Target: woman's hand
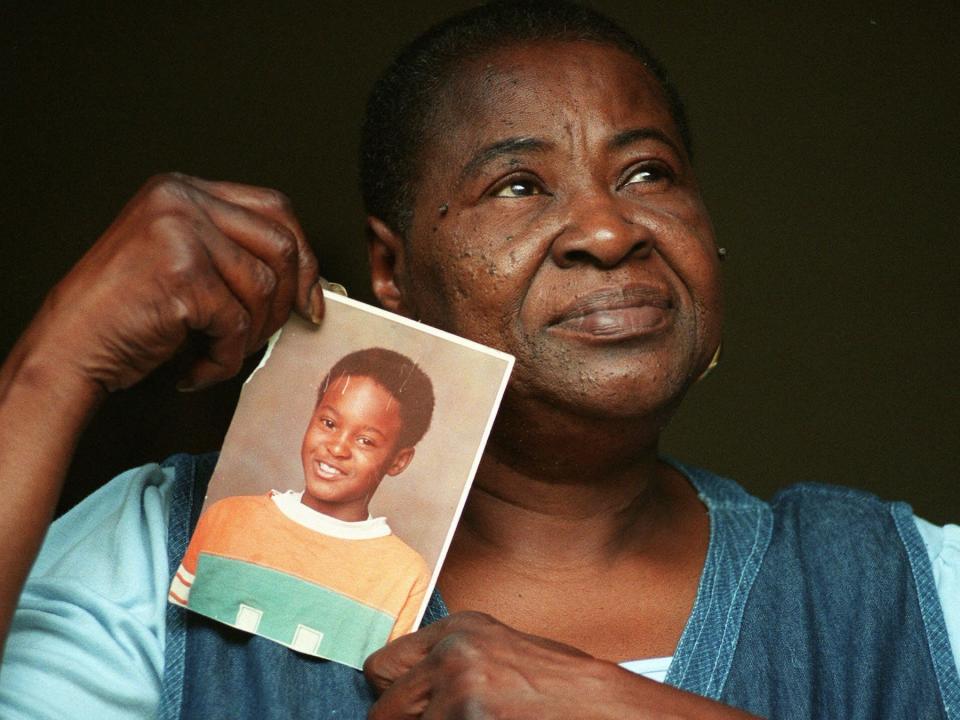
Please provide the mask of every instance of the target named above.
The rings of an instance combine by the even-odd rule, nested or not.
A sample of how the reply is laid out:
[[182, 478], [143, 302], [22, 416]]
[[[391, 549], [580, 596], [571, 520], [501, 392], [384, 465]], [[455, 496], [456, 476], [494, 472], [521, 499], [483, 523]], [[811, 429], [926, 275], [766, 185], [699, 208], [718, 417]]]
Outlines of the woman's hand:
[[131, 386], [187, 345], [190, 363], [180, 384], [183, 389], [199, 388], [230, 377], [240, 369], [244, 357], [262, 345], [295, 308], [317, 322], [323, 315], [323, 297], [317, 282], [317, 262], [286, 199], [275, 191], [172, 174], [152, 178], [129, 203], [111, 226], [53, 290], [0, 369], [0, 485], [5, 489], [0, 517], [0, 653], [21, 588], [47, 528], [80, 432], [107, 392]]
[[184, 389], [199, 388], [227, 378], [239, 371], [244, 357], [258, 348], [285, 321], [293, 307], [317, 321], [323, 314], [322, 293], [317, 285], [317, 262], [285, 197], [272, 190], [170, 174], [152, 178], [128, 204], [104, 234], [50, 294], [28, 333], [34, 358], [55, 357], [62, 371], [71, 371], [109, 391], [133, 385], [179, 350], [190, 335], [203, 341], [181, 384]]
[[600, 661], [572, 647], [551, 640], [518, 632], [486, 615], [460, 612], [398, 639], [369, 657], [363, 668], [368, 680], [381, 695], [368, 716], [372, 720], [402, 720], [418, 718], [433, 720], [475, 720], [499, 718], [542, 720], [578, 718], [750, 718], [746, 713], [636, 675], [608, 662]]

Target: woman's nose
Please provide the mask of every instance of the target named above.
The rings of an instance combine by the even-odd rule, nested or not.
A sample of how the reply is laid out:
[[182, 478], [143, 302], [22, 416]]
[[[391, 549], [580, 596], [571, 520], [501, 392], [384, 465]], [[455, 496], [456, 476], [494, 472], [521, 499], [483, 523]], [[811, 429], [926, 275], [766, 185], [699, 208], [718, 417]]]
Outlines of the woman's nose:
[[652, 229], [642, 222], [637, 222], [624, 215], [621, 199], [607, 193], [598, 192], [572, 199], [566, 226], [555, 240], [552, 249], [554, 260], [559, 267], [569, 267], [579, 263], [588, 263], [603, 268], [612, 268], [632, 256], [645, 257], [652, 251], [655, 239]]

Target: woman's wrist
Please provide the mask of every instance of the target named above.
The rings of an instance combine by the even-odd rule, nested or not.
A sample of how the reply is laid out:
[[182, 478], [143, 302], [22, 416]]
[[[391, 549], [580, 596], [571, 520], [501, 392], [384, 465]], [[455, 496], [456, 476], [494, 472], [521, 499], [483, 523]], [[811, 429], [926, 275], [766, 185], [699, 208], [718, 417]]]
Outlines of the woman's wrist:
[[[106, 397], [107, 392], [104, 386], [86, 372], [76, 353], [70, 349], [64, 338], [47, 328], [43, 318], [38, 318], [21, 337], [0, 369], [0, 410], [12, 403], [35, 405], [42, 402], [46, 407], [36, 409], [52, 413], [47, 422], [56, 425], [74, 425], [80, 430]], [[59, 421], [52, 416], [53, 411], [59, 416]], [[26, 408], [19, 407], [18, 413]]]

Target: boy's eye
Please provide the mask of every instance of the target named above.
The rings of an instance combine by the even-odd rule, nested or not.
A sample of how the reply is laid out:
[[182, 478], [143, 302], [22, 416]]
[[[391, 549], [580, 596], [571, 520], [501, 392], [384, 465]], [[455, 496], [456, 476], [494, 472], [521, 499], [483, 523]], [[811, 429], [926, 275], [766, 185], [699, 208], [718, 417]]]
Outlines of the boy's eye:
[[335, 423], [331, 419], [327, 418], [321, 418], [321, 424], [327, 429], [335, 429]]
[[373, 440], [369, 438], [364, 436], [357, 437], [357, 443], [363, 446], [373, 447], [374, 443]]
[[513, 179], [508, 182], [495, 189], [492, 193], [494, 197], [517, 198], [544, 194], [544, 190], [536, 181], [529, 179]]

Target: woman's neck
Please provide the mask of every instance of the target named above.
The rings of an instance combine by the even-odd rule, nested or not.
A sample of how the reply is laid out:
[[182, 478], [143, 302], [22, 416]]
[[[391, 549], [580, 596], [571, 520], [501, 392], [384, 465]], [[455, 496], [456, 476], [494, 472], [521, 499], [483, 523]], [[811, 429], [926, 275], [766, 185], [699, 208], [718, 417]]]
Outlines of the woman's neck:
[[595, 433], [595, 424], [574, 443], [562, 433], [535, 434], [536, 426], [509, 434], [505, 444], [502, 425], [489, 444], [440, 575], [439, 588], [451, 610], [481, 610], [518, 629], [574, 645], [598, 657], [615, 660], [669, 655], [674, 651], [694, 601], [708, 545], [709, 523], [706, 509], [684, 475], [657, 458], [656, 443], [644, 443], [642, 429], [619, 426]]
[[496, 554], [539, 563], [597, 562], [625, 551], [636, 552], [642, 544], [656, 537], [655, 528], [671, 523], [671, 516], [683, 510], [682, 497], [693, 492], [676, 472], [657, 458], [658, 427], [655, 423], [625, 419], [609, 420], [542, 413], [513, 420], [509, 414], [498, 419], [480, 467], [457, 534], [470, 535], [475, 543]]
[[464, 512], [458, 533], [468, 536], [486, 551], [515, 561], [537, 565], [555, 564], [569, 568], [582, 563], [588, 565], [612, 560], [624, 553], [642, 553], [645, 546], [656, 545], [662, 529], [673, 525], [685, 508], [683, 483], [672, 469], [655, 459], [650, 464], [576, 483], [546, 481], [517, 472], [488, 456], [483, 462]]

